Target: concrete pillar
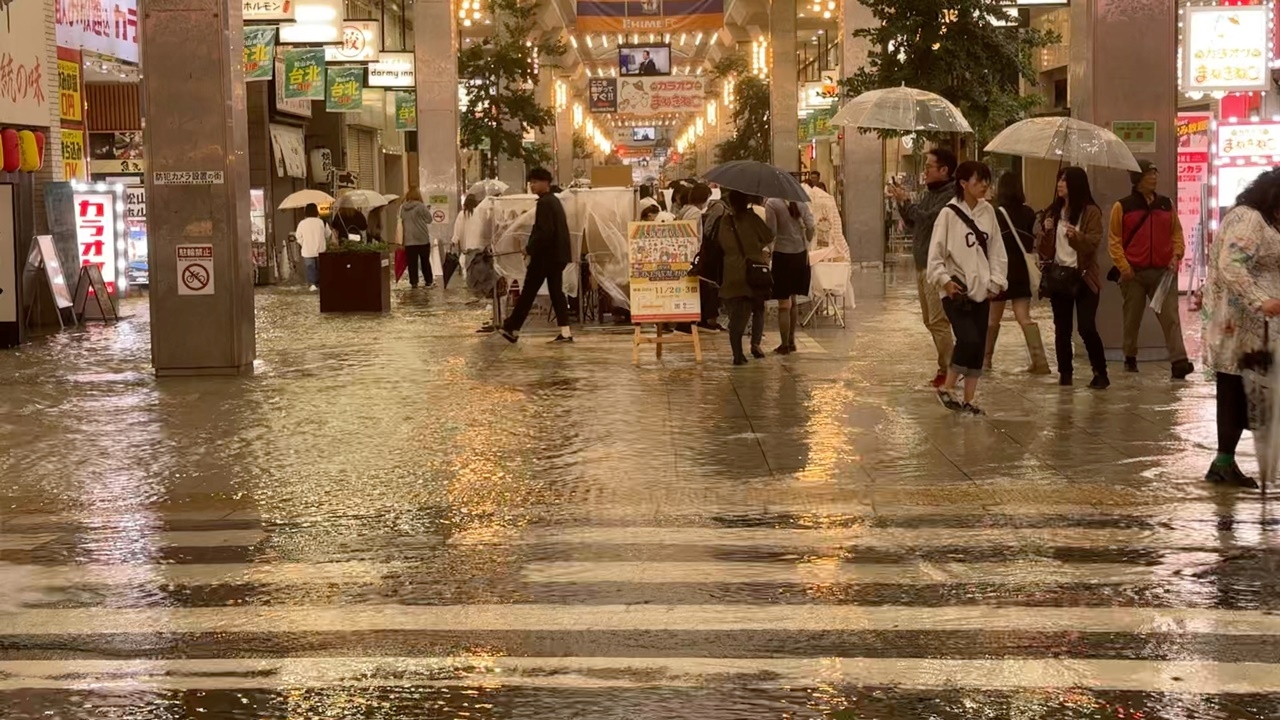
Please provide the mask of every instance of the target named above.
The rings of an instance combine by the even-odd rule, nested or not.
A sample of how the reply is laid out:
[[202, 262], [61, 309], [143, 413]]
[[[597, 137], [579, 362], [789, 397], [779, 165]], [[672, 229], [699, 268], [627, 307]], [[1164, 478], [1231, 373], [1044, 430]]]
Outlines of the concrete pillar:
[[773, 164], [784, 170], [794, 172], [800, 170], [798, 146], [798, 93], [797, 20], [797, 0], [772, 0], [770, 7], [770, 49], [769, 58], [771, 143]]
[[446, 197], [446, 221], [440, 229], [443, 237], [451, 237], [453, 222], [459, 209], [460, 160], [459, 155], [457, 92], [457, 69], [458, 37], [455, 25], [455, 17], [450, 0], [416, 0], [414, 11], [416, 100], [418, 123], [418, 187], [434, 211], [437, 205], [430, 203], [432, 197]]
[[[1134, 3], [1130, 0], [1077, 0], [1071, 4], [1071, 37], [1069, 79], [1069, 100], [1073, 116], [1106, 128], [1114, 120], [1153, 120], [1158, 124], [1156, 153], [1136, 155], [1140, 159], [1151, 159], [1161, 170], [1159, 193], [1176, 198], [1176, 141], [1173, 124], [1177, 110], [1177, 3]], [[1117, 285], [1105, 281], [1098, 316], [1098, 328], [1112, 361], [1122, 358], [1122, 299]], [[1114, 202], [1132, 192], [1127, 171], [1089, 168], [1093, 192], [1107, 219]], [[1148, 310], [1139, 341], [1140, 359], [1157, 360], [1168, 357], [1155, 314]], [[1113, 266], [1105, 247], [1099, 249], [1099, 261], [1104, 274]], [[1107, 72], [1120, 67], [1128, 69], [1124, 73]]]
[[[249, 217], [249, 165], [246, 99], [242, 65], [243, 47], [241, 4], [233, 0], [148, 0], [143, 4], [140, 26], [141, 54], [147, 69], [143, 81], [147, 174], [152, 361], [158, 376], [250, 373], [255, 356], [253, 274]], [[205, 294], [180, 294], [177, 254], [179, 245], [200, 245], [212, 250], [212, 275]], [[156, 184], [157, 175], [169, 173], [205, 173], [193, 184]]]
[[[883, 263], [886, 243], [883, 192], [885, 177], [882, 142], [873, 134], [863, 134], [854, 128], [842, 128], [843, 139], [839, 157], [843, 182], [841, 186], [844, 230], [854, 263]], [[841, 57], [841, 75], [847, 77], [866, 64], [869, 50], [867, 40], [853, 38], [852, 33], [858, 28], [871, 26], [876, 22], [870, 10], [854, 0], [845, 0], [840, 18]]]
[[570, 78], [565, 77], [560, 80], [564, 85], [566, 95], [564, 107], [556, 113], [556, 124], [554, 130], [556, 166], [555, 175], [559, 183], [565, 187], [574, 180], [573, 135], [573, 103], [567, 92], [572, 85]]

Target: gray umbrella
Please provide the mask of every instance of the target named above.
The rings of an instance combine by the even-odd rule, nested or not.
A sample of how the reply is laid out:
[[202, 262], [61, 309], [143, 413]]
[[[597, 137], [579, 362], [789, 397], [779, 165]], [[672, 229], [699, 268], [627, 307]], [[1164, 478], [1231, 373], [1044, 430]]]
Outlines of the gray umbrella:
[[803, 187], [792, 175], [774, 166], [756, 161], [739, 160], [725, 163], [709, 170], [703, 177], [707, 182], [750, 195], [807, 203], [810, 199]]

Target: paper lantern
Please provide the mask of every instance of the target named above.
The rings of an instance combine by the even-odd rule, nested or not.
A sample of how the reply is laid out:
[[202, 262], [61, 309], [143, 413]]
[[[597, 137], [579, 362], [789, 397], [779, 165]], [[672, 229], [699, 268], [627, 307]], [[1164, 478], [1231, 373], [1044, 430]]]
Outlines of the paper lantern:
[[37, 171], [43, 168], [43, 165], [46, 142], [45, 134], [41, 131], [34, 131], [34, 136], [38, 157], [38, 164], [36, 168]]
[[0, 168], [5, 172], [16, 172], [20, 165], [20, 150], [18, 134], [16, 130], [3, 128], [0, 132]]
[[35, 138], [34, 133], [29, 130], [23, 130], [18, 132], [19, 144], [19, 170], [23, 172], [33, 172], [40, 168], [40, 155]]

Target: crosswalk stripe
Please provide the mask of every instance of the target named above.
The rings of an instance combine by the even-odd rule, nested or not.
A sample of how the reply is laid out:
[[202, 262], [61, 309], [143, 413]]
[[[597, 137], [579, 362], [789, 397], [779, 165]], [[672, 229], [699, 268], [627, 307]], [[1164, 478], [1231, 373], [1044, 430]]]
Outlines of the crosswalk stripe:
[[1280, 635], [1280, 615], [1248, 610], [1086, 607], [1076, 608], [981, 606], [917, 607], [897, 606], [769, 605], [607, 605], [577, 606], [557, 604], [478, 605], [424, 606], [392, 605], [129, 609], [102, 608], [12, 611], [6, 614], [0, 635], [82, 635], [134, 633], [257, 632], [264, 633], [402, 630], [559, 630], [579, 632], [589, 630], [740, 630], [763, 629], [794, 630], [894, 630], [1062, 631], [1128, 633], [1196, 633], [1222, 635]]
[[858, 685], [918, 689], [1076, 689], [1209, 694], [1280, 693], [1280, 666], [1257, 663], [1071, 659], [938, 660], [934, 659], [833, 657], [806, 659], [748, 658], [742, 659], [638, 657], [514, 657], [458, 656], [454, 657], [293, 658], [275, 659], [14, 661], [0, 662], [0, 690], [128, 687], [136, 691], [177, 689], [196, 690], [298, 688], [334, 686], [378, 687], [397, 686], [534, 686], [568, 688], [701, 687], [729, 682], [739, 686], [780, 688], [790, 687]]
[[735, 562], [620, 562], [612, 563], [566, 562], [531, 563], [524, 566], [522, 577], [528, 582], [557, 583], [610, 582], [641, 583], [872, 583], [912, 585], [946, 583], [1056, 583], [1123, 584], [1150, 581], [1159, 570], [1137, 566], [1112, 564], [1071, 564], [1040, 559], [1015, 563], [917, 563], [910, 565], [882, 564], [865, 565], [833, 562], [802, 562], [790, 565]]
[[8, 587], [48, 587], [154, 585], [215, 585], [235, 583], [248, 583], [264, 585], [301, 585], [317, 583], [371, 583], [415, 566], [403, 563], [378, 563], [350, 561], [326, 563], [186, 564], [139, 565], [117, 564], [69, 565], [60, 566], [0, 565]]
[[899, 548], [904, 547], [982, 547], [1013, 544], [1078, 548], [1117, 547], [1162, 548], [1248, 546], [1254, 545], [1279, 546], [1271, 537], [1255, 537], [1257, 542], [1225, 545], [1215, 528], [1181, 529], [1174, 531], [1136, 529], [1048, 528], [857, 528], [807, 529], [676, 527], [587, 527], [583, 528], [514, 530], [495, 535], [492, 531], [464, 532], [448, 538], [449, 545], [530, 544], [569, 543], [644, 545], [669, 545], [673, 544], [730, 546]]

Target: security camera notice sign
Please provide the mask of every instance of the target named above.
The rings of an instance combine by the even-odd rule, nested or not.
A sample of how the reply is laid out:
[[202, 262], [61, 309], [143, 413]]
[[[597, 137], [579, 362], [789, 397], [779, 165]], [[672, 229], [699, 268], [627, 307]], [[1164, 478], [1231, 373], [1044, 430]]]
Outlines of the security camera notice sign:
[[214, 295], [213, 244], [188, 244], [176, 246], [177, 257], [178, 295]]

